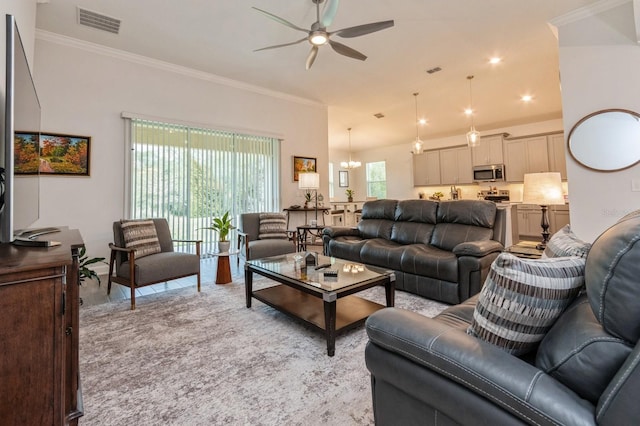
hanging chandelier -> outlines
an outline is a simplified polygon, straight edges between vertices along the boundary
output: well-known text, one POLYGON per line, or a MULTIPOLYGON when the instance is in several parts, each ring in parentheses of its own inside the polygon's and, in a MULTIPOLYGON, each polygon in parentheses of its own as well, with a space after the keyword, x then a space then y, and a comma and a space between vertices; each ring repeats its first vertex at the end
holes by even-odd
POLYGON ((417 98, 419 94, 417 92, 413 94, 415 101, 415 111, 416 119, 415 123, 416 127, 416 138, 412 144, 412 152, 417 155, 422 153, 424 144, 421 140, 419 136, 419 130, 418 107, 418 103, 417 98))
POLYGON ((480 133, 475 129, 474 125, 473 114, 472 91, 472 79, 475 77, 472 75, 467 76, 469 83, 469 97, 470 99, 469 108, 466 112, 471 118, 471 126, 470 130, 466 135, 468 146, 472 148, 478 145, 480 138, 480 133))
POLYGON ((344 161, 340 163, 341 168, 352 169, 357 168, 361 166, 361 162, 359 161, 353 161, 351 157, 351 128, 348 128, 349 136, 349 160, 348 162, 344 161))

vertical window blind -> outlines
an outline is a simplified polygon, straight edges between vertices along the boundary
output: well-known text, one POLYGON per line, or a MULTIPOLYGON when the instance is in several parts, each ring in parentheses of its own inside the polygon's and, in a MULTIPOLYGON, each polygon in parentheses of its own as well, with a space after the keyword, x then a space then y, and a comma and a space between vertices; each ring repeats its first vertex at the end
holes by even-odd
MULTIPOLYGON (((166 217, 174 239, 203 239, 203 254, 213 251, 217 235, 213 230, 202 229, 211 226, 212 218, 222 216, 227 210, 234 219, 233 225, 237 226, 239 213, 277 211, 279 203, 280 149, 279 139, 234 133, 140 119, 130 118, 130 142, 129 217, 134 218, 166 217)), ((233 242, 236 234, 232 232, 229 239, 233 242)))

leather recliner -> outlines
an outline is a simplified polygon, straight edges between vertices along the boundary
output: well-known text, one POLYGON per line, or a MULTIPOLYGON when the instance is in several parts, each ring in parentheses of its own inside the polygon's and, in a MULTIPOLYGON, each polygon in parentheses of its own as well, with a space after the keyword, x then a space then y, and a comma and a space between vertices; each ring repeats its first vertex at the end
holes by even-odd
POLYGON ((626 216, 598 237, 587 255, 585 273, 586 290, 565 310, 546 335, 534 353, 517 357, 466 333, 472 318, 477 296, 459 305, 448 308, 435 318, 429 318, 404 310, 389 308, 377 312, 367 320, 366 327, 369 338, 365 353, 366 364, 371 374, 374 413, 377 425, 455 425, 511 425, 515 424, 556 425, 631 425, 640 423, 640 343, 640 214, 635 212, 626 216))

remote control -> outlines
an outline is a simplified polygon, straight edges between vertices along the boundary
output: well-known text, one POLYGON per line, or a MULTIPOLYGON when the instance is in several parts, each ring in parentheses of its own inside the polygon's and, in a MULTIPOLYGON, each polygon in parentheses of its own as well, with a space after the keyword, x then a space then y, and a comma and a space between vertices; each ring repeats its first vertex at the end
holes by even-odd
POLYGON ((326 264, 322 264, 315 267, 315 270, 317 270, 329 267, 332 265, 329 263, 324 263, 326 264))

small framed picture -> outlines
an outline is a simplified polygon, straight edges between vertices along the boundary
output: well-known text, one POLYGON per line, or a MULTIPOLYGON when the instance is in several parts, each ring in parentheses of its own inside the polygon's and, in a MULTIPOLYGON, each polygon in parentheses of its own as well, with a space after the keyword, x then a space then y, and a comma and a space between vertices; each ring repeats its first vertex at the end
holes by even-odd
POLYGON ((317 172, 316 165, 316 158, 293 156, 293 179, 295 182, 299 181, 299 173, 312 172, 317 172))
POLYGON ((15 132, 15 169, 17 174, 37 174, 38 172, 42 175, 64 175, 89 176, 90 149, 91 137, 50 133, 22 132, 15 132))
POLYGON ((339 171, 339 187, 347 187, 349 186, 349 182, 348 171, 339 171))

